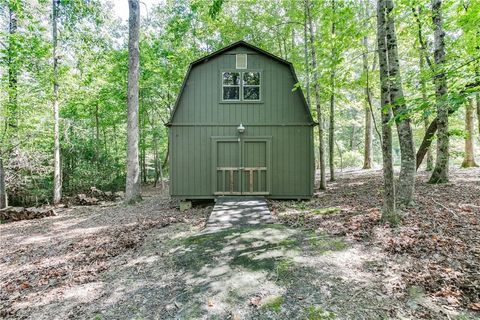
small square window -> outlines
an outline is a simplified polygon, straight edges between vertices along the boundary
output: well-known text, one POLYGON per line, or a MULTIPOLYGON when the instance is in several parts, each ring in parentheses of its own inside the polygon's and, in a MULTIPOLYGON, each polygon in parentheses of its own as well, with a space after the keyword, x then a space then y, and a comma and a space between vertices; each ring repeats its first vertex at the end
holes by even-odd
POLYGON ((260 100, 260 88, 258 87, 244 87, 243 95, 243 99, 246 100, 252 100, 256 101, 260 100))
POLYGON ((260 85, 260 73, 258 72, 244 72, 243 75, 243 85, 260 85))
POLYGON ((254 101, 259 101, 260 99, 260 87, 261 81, 260 72, 244 72, 243 75, 243 79, 242 83, 243 87, 243 100, 254 101))
POLYGON ((236 54, 236 69, 246 69, 247 67, 247 54, 236 54))
POLYGON ((226 101, 236 101, 240 100, 240 73, 238 72, 223 72, 222 75, 222 99, 226 101))
POLYGON ((240 89, 239 87, 235 87, 231 86, 233 87, 223 87, 223 100, 239 100, 240 98, 240 89))
POLYGON ((223 72, 223 85, 239 85, 240 83, 240 73, 236 72, 223 72))

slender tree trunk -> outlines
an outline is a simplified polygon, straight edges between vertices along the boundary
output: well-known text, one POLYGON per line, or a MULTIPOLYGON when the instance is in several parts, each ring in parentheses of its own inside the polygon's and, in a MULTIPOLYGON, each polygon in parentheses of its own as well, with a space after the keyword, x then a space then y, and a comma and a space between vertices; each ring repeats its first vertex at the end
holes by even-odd
POLYGON ((474 138, 473 140, 474 134, 474 102, 472 97, 466 104, 465 125, 465 134, 466 132, 465 141, 465 156, 462 165, 463 168, 474 167, 478 167, 475 161, 474 152, 474 138))
MULTIPOLYGON (((433 154, 430 145, 427 149, 426 153, 427 161, 425 170, 427 171, 431 171, 433 170, 434 160, 433 154)), ((429 118, 430 117, 426 116, 424 118, 424 125, 425 133, 428 129, 429 124, 429 118)))
POLYGON ((365 145, 364 150, 364 158, 363 169, 371 169, 372 167, 373 162, 372 155, 373 144, 372 133, 373 132, 372 127, 372 115, 369 107, 367 106, 365 109, 365 134, 364 141, 365 145))
POLYGON ((480 136, 480 94, 478 93, 476 93, 476 108, 477 116, 478 130, 480 136))
MULTIPOLYGON (((163 171, 159 148, 158 145, 158 138, 156 134, 154 134, 153 139, 155 170, 155 178, 154 187, 156 187, 158 183, 159 179, 161 184, 161 189, 164 190, 165 188, 163 176, 163 171)), ((152 126, 153 128, 153 123, 152 126)))
POLYGON ((354 145, 356 133, 356 128, 355 124, 352 124, 352 129, 350 137, 350 144, 349 142, 350 151, 353 151, 354 149, 354 145))
POLYGON ((95 161, 98 168, 99 162, 98 164, 99 158, 100 141, 99 114, 99 107, 98 102, 95 106, 95 161))
POLYGON ((447 94, 447 85, 446 76, 444 68, 445 60, 445 40, 444 42, 445 32, 443 29, 443 21, 441 11, 442 0, 432 0, 433 23, 435 27, 434 36, 434 51, 435 69, 436 73, 434 78, 436 90, 437 122, 437 153, 435 167, 429 182, 432 183, 441 183, 448 182, 449 170, 449 147, 448 124, 448 105, 446 100, 447 94))
MULTIPOLYGON (((330 177, 330 181, 335 181, 334 162, 334 154, 335 116, 335 90, 336 56, 335 43, 334 45, 335 37, 335 23, 336 22, 332 21, 331 33, 332 37, 332 49, 331 53, 332 65, 330 75, 331 88, 330 103, 329 126, 329 161, 330 177)), ((335 0, 332 0, 331 4, 332 8, 333 19, 335 19, 335 0)))
POLYGON ((132 203, 139 201, 141 197, 140 172, 139 155, 139 89, 138 85, 139 79, 139 44, 140 10, 138 0, 129 0, 129 61, 128 84, 128 108, 127 131, 127 170, 126 187, 125 202, 132 203))
POLYGON ((365 93, 366 104, 365 107, 365 119, 364 152, 364 158, 363 169, 371 169, 373 160, 372 159, 373 139, 372 135, 373 131, 372 122, 372 113, 370 108, 371 104, 371 97, 369 84, 368 77, 369 70, 368 63, 368 54, 367 56, 368 48, 368 37, 364 35, 363 42, 364 50, 362 54, 363 66, 363 70, 366 76, 365 93))
POLYGON ((60 147, 60 123, 58 93, 59 88, 58 79, 58 74, 57 37, 57 25, 59 0, 52 0, 52 30, 53 52, 53 101, 54 123, 54 183, 53 202, 55 205, 59 203, 62 197, 62 181, 61 170, 60 147))
POLYGON ((153 143, 154 161, 155 176, 154 183, 154 187, 157 187, 157 184, 160 176, 159 169, 159 154, 157 138, 155 132, 153 135, 153 143))
POLYGON ((384 187, 384 204, 382 216, 382 220, 391 223, 396 224, 399 219, 396 210, 396 202, 393 167, 392 140, 392 130, 389 123, 392 116, 392 111, 390 107, 390 94, 389 73, 386 38, 386 0, 377 0, 377 33, 378 51, 380 71, 381 97, 382 131, 382 147, 383 165, 384 187))
POLYGON ((7 207, 7 196, 6 189, 5 176, 5 172, 3 164, 3 160, 4 159, 0 158, 0 209, 7 207))
POLYGON ((320 183, 319 187, 321 191, 326 189, 325 169, 325 159, 324 132, 323 117, 320 102, 320 95, 319 78, 318 74, 316 58, 315 41, 315 33, 313 27, 312 18, 310 14, 310 5, 309 0, 304 0, 304 2, 306 9, 310 32, 311 55, 314 80, 314 93, 316 105, 317 119, 318 124, 319 144, 319 153, 320 175, 320 183))
POLYGON ((147 183, 147 173, 146 156, 146 151, 145 144, 143 143, 141 143, 141 158, 142 172, 143 182, 146 183, 147 183))
POLYGON ((167 146, 167 151, 166 156, 163 162, 162 167, 162 168, 166 168, 168 163, 169 163, 169 156, 170 146, 170 142, 168 139, 167 146))
MULTIPOLYGON (((15 150, 16 146, 18 125, 18 93, 17 89, 18 77, 18 59, 16 55, 18 51, 15 38, 17 31, 17 14, 12 3, 8 3, 9 25, 9 31, 7 55, 8 77, 8 104, 6 110, 5 134, 8 136, 4 140, 10 140, 13 144, 15 150), (11 134, 7 133, 11 130, 11 134)), ((3 156, 9 157, 11 151, 6 146, 6 150, 2 150, 4 146, 0 144, 0 209, 7 207, 7 199, 5 175, 5 171, 3 161, 3 156)))
POLYGON ((18 65, 18 57, 16 57, 16 53, 17 49, 15 36, 17 32, 17 15, 15 11, 12 7, 13 5, 9 3, 9 29, 8 48, 7 52, 8 74, 8 112, 7 114, 9 127, 13 129, 16 134, 16 129, 18 125, 17 106, 17 99, 18 65))
MULTIPOLYGON (((479 136, 480 136, 480 93, 477 92, 476 95, 476 106, 477 120, 479 136)), ((478 63, 477 63, 475 71, 477 82, 480 81, 480 76, 479 67, 478 63)))
POLYGON ((400 69, 398 55, 396 34, 393 15, 393 0, 386 0, 386 34, 387 56, 387 63, 389 70, 389 87, 390 101, 392 105, 392 109, 395 117, 403 117, 396 120, 396 124, 401 153, 401 168, 397 193, 399 203, 403 206, 408 206, 412 204, 414 195, 416 168, 416 154, 414 144, 410 118, 408 117, 407 108, 404 99, 403 89, 400 69))
MULTIPOLYGON (((420 82, 422 98, 423 101, 426 102, 428 101, 427 93, 426 82, 423 76, 423 73, 425 65, 424 60, 425 60, 423 56, 423 49, 420 53, 420 82)), ((427 160, 426 171, 430 171, 433 170, 433 157, 430 146, 428 146, 426 151, 427 155, 427 160)), ((429 119, 428 115, 424 115, 424 126, 425 132, 427 132, 429 124, 429 119)))
POLYGON ((310 94, 310 72, 309 67, 310 61, 309 63, 308 44, 308 40, 307 9, 307 4, 305 4, 304 9, 304 51, 305 65, 306 95, 306 99, 309 107, 311 107, 310 94))

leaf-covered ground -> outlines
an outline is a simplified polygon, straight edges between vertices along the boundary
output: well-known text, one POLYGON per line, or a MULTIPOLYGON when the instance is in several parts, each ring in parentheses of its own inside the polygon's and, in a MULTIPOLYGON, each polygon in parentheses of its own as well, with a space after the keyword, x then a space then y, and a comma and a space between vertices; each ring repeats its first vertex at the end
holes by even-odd
POLYGON ((270 206, 277 223, 253 228, 242 227, 204 235, 201 230, 211 210, 211 203, 197 206, 185 213, 179 213, 176 202, 150 191, 143 203, 133 206, 118 204, 67 209, 55 217, 10 223, 0 225, 0 316, 9 319, 335 319, 383 319, 388 318, 411 319, 475 319, 480 315, 474 311, 479 303, 479 270, 480 169, 453 171, 451 183, 439 186, 426 185, 426 176, 419 175, 416 206, 404 212, 402 226, 393 229, 380 224, 381 174, 377 171, 355 171, 342 173, 326 192, 319 193, 309 202, 271 201, 270 206))
POLYGON ((439 185, 427 185, 428 175, 424 172, 420 173, 417 181, 415 206, 402 211, 402 224, 395 229, 380 224, 382 187, 381 171, 355 171, 341 173, 336 183, 329 186, 327 191, 318 194, 312 201, 300 203, 270 202, 273 210, 280 221, 288 225, 315 230, 321 230, 327 234, 345 237, 354 243, 360 243, 371 248, 376 248, 386 255, 386 260, 370 265, 372 271, 382 274, 385 279, 384 293, 397 297, 405 302, 416 311, 415 316, 422 318, 445 318, 457 316, 466 310, 472 311, 472 317, 479 317, 480 300, 480 169, 453 170, 450 183, 439 185))

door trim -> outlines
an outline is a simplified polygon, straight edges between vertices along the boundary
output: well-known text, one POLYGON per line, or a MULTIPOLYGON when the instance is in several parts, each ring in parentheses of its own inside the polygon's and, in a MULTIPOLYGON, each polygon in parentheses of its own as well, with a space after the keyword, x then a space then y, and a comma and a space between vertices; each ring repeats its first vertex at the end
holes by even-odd
POLYGON ((211 178, 212 180, 212 195, 241 195, 241 186, 242 181, 241 166, 241 143, 239 137, 231 136, 211 136, 212 142, 211 144, 212 148, 211 152, 212 156, 211 178), (239 184, 240 188, 240 192, 228 192, 216 191, 219 190, 217 183, 218 182, 217 175, 217 160, 218 142, 237 142, 239 145, 239 164, 240 166, 238 170, 239 184))
POLYGON ((211 136, 212 144, 211 142, 212 150, 211 149, 212 158, 211 176, 212 182, 212 195, 271 195, 271 173, 272 169, 271 162, 272 164, 271 155, 271 144, 272 136, 257 136, 251 137, 229 136, 211 136), (245 162, 243 148, 246 141, 248 142, 253 141, 266 142, 266 192, 246 192, 243 190, 244 166, 245 162), (239 173, 239 178, 240 192, 229 192, 227 193, 219 191, 217 184, 218 181, 217 176, 217 155, 218 148, 217 146, 218 142, 239 142, 239 162, 240 166, 238 171, 239 173))
POLYGON ((245 175, 245 154, 243 151, 245 142, 253 142, 257 141, 266 143, 266 171, 266 192, 257 192, 259 191, 251 192, 241 189, 242 195, 271 195, 271 173, 272 169, 271 162, 271 144, 272 136, 255 136, 253 137, 246 137, 241 139, 241 164, 243 169, 242 172, 242 178, 241 180, 243 188, 243 178, 245 175))

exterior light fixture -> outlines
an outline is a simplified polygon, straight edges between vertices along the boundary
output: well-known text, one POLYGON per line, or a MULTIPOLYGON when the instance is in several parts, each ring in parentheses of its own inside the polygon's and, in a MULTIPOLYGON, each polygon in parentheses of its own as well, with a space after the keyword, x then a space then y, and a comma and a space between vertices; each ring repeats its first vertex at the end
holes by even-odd
POLYGON ((240 124, 237 128, 237 129, 240 134, 244 132, 245 130, 245 128, 241 122, 240 124))

